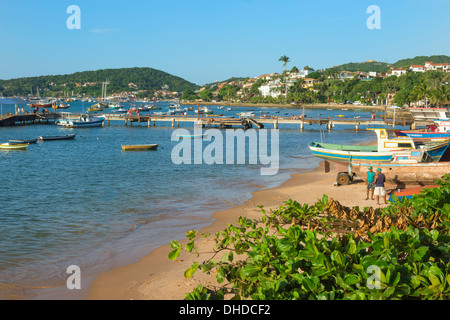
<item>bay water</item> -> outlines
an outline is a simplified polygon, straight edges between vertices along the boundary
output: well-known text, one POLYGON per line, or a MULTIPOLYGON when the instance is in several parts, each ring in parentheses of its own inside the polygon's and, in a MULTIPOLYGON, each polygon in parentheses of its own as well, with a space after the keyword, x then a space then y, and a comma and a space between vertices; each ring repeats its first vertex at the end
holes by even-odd
MULTIPOLYGON (((0 185, 0 299, 23 299, 31 289, 64 285, 68 266, 77 264, 85 275, 94 275, 106 269, 134 262, 157 247, 182 238, 191 229, 200 229, 213 221, 209 218, 214 212, 243 202, 251 197, 251 193, 262 188, 276 187, 288 179, 291 173, 316 168, 320 160, 314 157, 307 146, 312 141, 324 141, 334 143, 355 144, 375 139, 375 134, 362 128, 356 133, 353 126, 337 126, 328 132, 324 125, 306 125, 304 131, 300 131, 299 125, 279 125, 279 169, 277 175, 261 175, 261 164, 195 164, 174 164, 170 153, 179 142, 172 139, 174 129, 169 122, 148 127, 147 122, 124 126, 124 121, 111 121, 109 125, 96 128, 65 128, 52 124, 20 125, 0 128, 0 143, 13 139, 35 138, 39 136, 77 134, 74 140, 45 141, 30 145, 26 151, 0 151, 1 180, 0 185), (158 150, 142 152, 123 152, 120 145, 159 143, 158 150)), ((351 117, 370 117, 370 111, 347 111, 309 108, 306 112, 309 117, 334 117, 339 114, 351 117)), ((302 115, 302 109, 253 108, 254 112, 264 111, 271 115, 302 115)), ((67 111, 80 112, 87 110, 88 103, 74 102, 67 111)), ((180 123, 180 127, 193 133, 192 123, 180 123)), ((252 108, 239 107, 227 112, 232 114, 252 108)), ((12 112, 15 106, 3 106, 3 112, 12 112)), ((217 113, 224 113, 216 106, 209 106, 217 113)), ((170 103, 160 102, 163 111, 170 103)), ((203 140, 203 149, 210 143, 203 140)))

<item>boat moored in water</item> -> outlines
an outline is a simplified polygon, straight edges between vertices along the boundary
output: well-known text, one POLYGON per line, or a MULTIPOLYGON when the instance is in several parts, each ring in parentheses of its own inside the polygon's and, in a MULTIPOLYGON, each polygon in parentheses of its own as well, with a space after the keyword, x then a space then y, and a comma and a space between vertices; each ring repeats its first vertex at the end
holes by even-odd
POLYGON ((38 140, 41 141, 61 140, 67 140, 74 139, 76 135, 77 134, 67 134, 69 135, 57 136, 42 136, 38 137, 38 140))
POLYGON ((58 124, 68 128, 73 128, 94 127, 98 127, 102 126, 105 119, 105 117, 103 116, 93 116, 89 114, 83 114, 77 118, 59 119, 58 124))
POLYGON ((17 144, 11 143, 7 142, 9 143, 4 143, 0 144, 0 150, 23 150, 27 149, 28 145, 29 145, 28 143, 22 144, 17 144))
POLYGON ((31 139, 13 139, 9 140, 9 143, 14 144, 32 144, 37 142, 38 140, 38 138, 33 138, 31 139))
POLYGON ((160 144, 145 144, 143 145, 123 145, 121 146, 123 151, 141 151, 152 150, 156 150, 159 145, 160 144))

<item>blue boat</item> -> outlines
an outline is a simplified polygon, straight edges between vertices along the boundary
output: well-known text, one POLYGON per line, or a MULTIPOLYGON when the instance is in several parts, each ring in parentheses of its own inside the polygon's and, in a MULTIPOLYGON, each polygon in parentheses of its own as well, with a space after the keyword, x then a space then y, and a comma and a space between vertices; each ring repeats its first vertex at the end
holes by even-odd
POLYGON ((439 161, 441 157, 447 149, 449 145, 449 140, 439 141, 415 141, 409 137, 389 137, 387 129, 367 129, 372 130, 377 134, 377 145, 373 146, 346 145, 338 144, 331 144, 319 142, 311 142, 308 146, 313 154, 318 157, 334 162, 347 163, 354 161, 387 162, 391 162, 395 155, 406 151, 419 150, 425 150, 433 159, 433 161, 439 161))
POLYGON ((398 131, 395 132, 397 136, 408 136, 414 139, 420 140, 421 139, 450 139, 450 119, 437 119, 439 120, 434 120, 434 124, 428 126, 427 130, 420 130, 398 131))

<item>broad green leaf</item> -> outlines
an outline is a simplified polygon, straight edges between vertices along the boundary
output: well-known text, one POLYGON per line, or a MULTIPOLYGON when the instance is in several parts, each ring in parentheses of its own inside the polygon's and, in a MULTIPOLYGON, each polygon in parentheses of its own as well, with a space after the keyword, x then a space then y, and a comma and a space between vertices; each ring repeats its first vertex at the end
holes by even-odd
POLYGON ((169 253, 168 258, 173 261, 180 255, 181 249, 179 248, 174 250, 173 250, 169 253))
POLYGON ((191 278, 196 271, 197 271, 198 267, 198 263, 196 261, 192 266, 187 269, 184 273, 185 278, 187 279, 191 278))
POLYGON ((344 282, 349 285, 354 285, 360 282, 360 278, 356 275, 350 274, 344 277, 344 282))
POLYGON ((347 246, 347 252, 351 255, 355 253, 356 253, 357 247, 355 242, 352 238, 352 240, 350 240, 347 246))

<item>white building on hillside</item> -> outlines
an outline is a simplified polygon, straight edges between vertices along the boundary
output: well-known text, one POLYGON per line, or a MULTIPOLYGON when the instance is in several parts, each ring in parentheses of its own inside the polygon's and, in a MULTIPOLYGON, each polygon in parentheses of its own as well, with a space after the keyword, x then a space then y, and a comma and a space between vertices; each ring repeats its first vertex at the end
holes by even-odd
POLYGON ((414 72, 424 72, 426 71, 426 67, 423 65, 411 65, 409 69, 414 72))
POLYGON ((408 71, 402 68, 396 68, 398 69, 393 69, 391 70, 392 74, 393 75, 398 76, 405 75, 407 72, 408 71))

